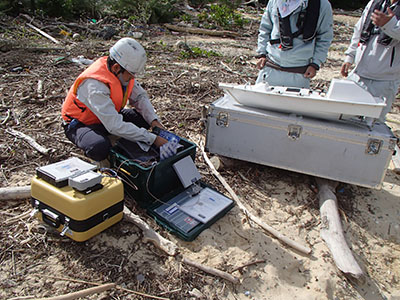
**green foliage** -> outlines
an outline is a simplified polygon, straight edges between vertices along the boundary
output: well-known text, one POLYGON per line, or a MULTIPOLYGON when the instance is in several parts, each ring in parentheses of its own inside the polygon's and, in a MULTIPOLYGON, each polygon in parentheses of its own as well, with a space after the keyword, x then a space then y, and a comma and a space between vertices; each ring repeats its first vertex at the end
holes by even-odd
POLYGON ((232 9, 233 10, 239 7, 242 1, 240 0, 221 0, 217 1, 223 6, 226 6, 232 9))
POLYGON ((181 20, 188 23, 192 22, 193 17, 191 15, 187 14, 182 14, 180 17, 181 20))
POLYGON ((208 28, 212 28, 221 27, 225 29, 232 29, 233 27, 237 27, 242 28, 247 21, 247 20, 243 19, 240 14, 236 12, 233 8, 224 4, 220 5, 213 4, 210 7, 209 11, 204 11, 198 15, 199 21, 203 22, 204 27, 208 28))
POLYGON ((22 12, 27 12, 27 8, 30 8, 31 4, 32 1, 27 0, 23 1, 7 0, 0 0, 0 12, 2 12, 9 15, 15 16, 22 12))
MULTIPOLYGON (((173 18, 177 17, 178 13, 176 9, 176 4, 181 4, 185 2, 184 0, 0 0, 0 12, 15 16, 21 13, 39 13, 44 16, 57 17, 74 18, 85 16, 92 18, 97 18, 102 11, 102 15, 108 14, 112 14, 118 17, 127 18, 136 22, 156 23, 171 22, 173 18)), ((200 14, 207 28, 213 28, 220 26, 227 28, 234 26, 242 27, 245 21, 234 10, 241 4, 242 0, 188 0, 188 4, 193 7, 208 9, 209 11, 200 14)), ((364 8, 369 0, 332 0, 331 3, 334 8, 351 9, 364 8)), ((188 21, 188 17, 182 17, 182 20, 188 21)), ((268 0, 258 0, 263 3, 268 0)))
POLYGON ((148 21, 148 23, 152 24, 153 23, 164 23, 171 22, 173 18, 174 18, 179 15, 179 12, 175 9, 174 5, 176 2, 176 0, 166 0, 162 1, 156 0, 151 0, 149 3, 149 9, 151 12, 150 17, 148 21))
POLYGON ((71 5, 65 0, 55 0, 51 1, 43 0, 38 0, 36 4, 38 9, 44 13, 42 14, 52 17, 60 16, 67 17, 71 17, 72 14, 71 9, 71 5))
POLYGON ((214 57, 218 57, 222 56, 221 54, 215 51, 211 50, 208 51, 200 48, 198 47, 193 47, 193 48, 182 50, 180 53, 181 58, 188 59, 188 58, 207 57, 207 58, 214 57))
POLYGON ((93 17, 97 15, 97 4, 102 0, 31 0, 21 0, 17 1, 13 0, 0 0, 0 11, 10 15, 17 15, 20 13, 40 14, 44 16, 54 17, 75 18, 84 15, 93 17))
POLYGON ((193 7, 197 7, 196 8, 202 7, 207 4, 213 1, 211 0, 188 0, 188 4, 193 7))
POLYGON ((178 0, 139 0, 135 1, 129 0, 108 0, 108 4, 115 15, 122 17, 131 19, 133 18, 138 21, 148 23, 162 23, 171 22, 173 18, 177 16, 179 12, 175 9, 174 5, 178 0))
POLYGON ((159 46, 161 46, 161 48, 166 48, 168 45, 162 40, 161 39, 158 43, 159 46))

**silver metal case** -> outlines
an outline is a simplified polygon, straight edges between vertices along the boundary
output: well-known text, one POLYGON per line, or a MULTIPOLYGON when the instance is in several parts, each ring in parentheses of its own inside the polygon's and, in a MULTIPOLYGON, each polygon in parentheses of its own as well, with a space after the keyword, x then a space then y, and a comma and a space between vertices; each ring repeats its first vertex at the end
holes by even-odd
POLYGON ((229 96, 225 95, 210 105, 207 118, 206 149, 211 153, 311 175, 367 187, 380 188, 385 175, 396 145, 396 138, 388 127, 384 124, 375 124, 371 130, 366 126, 356 124, 305 117, 292 114, 274 112, 244 106, 238 103, 229 96))

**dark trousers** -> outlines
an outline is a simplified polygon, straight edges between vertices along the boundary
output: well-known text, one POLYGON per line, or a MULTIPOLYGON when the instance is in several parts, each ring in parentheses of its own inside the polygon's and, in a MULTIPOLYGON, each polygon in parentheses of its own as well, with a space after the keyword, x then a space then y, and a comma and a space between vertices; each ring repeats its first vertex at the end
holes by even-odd
MULTIPOLYGON (((106 159, 112 146, 109 137, 110 133, 106 129, 103 124, 86 125, 74 119, 68 125, 64 126, 65 133, 68 139, 78 147, 83 150, 86 156, 96 161, 100 161, 106 159)), ((139 127, 142 127, 147 129, 151 127, 135 109, 124 109, 119 113, 123 115, 123 121, 132 123, 139 127)))

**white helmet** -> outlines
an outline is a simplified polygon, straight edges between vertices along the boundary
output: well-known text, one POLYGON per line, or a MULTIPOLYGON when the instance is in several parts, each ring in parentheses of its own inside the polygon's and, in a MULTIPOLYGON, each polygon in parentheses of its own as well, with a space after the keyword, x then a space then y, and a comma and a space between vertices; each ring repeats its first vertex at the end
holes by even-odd
POLYGON ((122 38, 113 45, 110 49, 110 57, 115 60, 118 64, 130 73, 134 74, 143 73, 147 59, 146 53, 143 47, 135 40, 131 38, 122 38))

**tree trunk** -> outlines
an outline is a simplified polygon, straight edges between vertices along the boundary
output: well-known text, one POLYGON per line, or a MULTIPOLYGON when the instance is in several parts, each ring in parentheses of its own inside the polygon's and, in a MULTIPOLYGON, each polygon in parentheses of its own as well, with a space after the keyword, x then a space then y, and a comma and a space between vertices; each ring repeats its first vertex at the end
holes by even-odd
POLYGON ((364 274, 354 257, 346 242, 339 214, 338 210, 337 199, 334 191, 338 183, 323 179, 318 178, 316 179, 319 191, 318 196, 320 202, 321 226, 321 230, 320 234, 322 238, 326 243, 332 255, 336 265, 344 274, 362 282, 364 279, 364 274))

